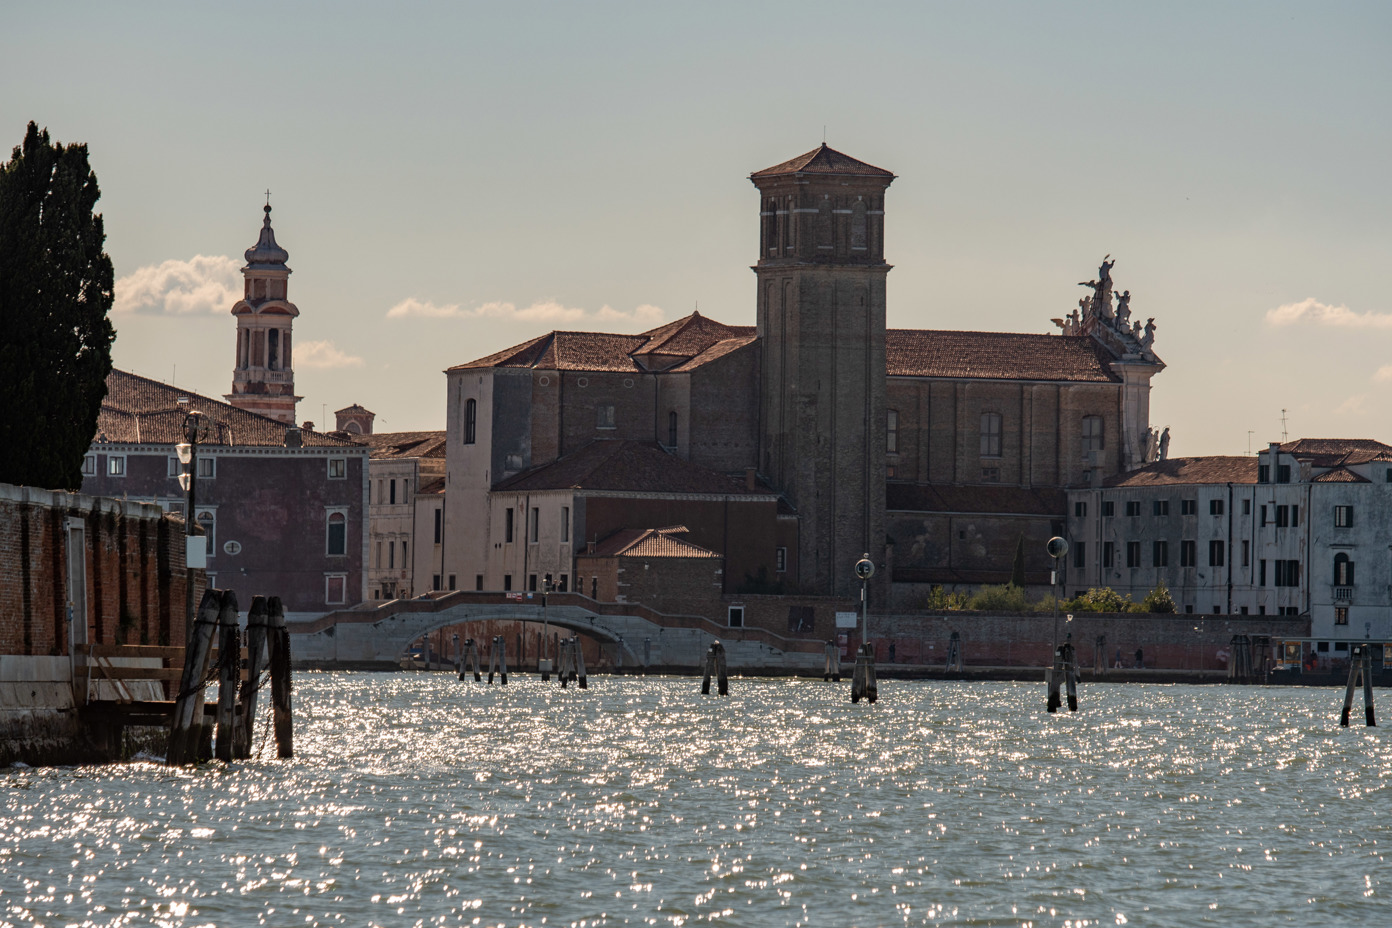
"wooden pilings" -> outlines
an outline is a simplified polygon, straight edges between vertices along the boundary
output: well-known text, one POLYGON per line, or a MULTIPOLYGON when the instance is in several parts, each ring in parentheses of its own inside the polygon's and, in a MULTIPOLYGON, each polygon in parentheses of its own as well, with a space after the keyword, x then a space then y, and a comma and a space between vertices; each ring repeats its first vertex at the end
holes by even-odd
POLYGON ((840 649, 834 639, 829 639, 824 647, 824 681, 839 682, 841 677, 840 649))
POLYGON ((581 642, 577 635, 557 642, 557 673, 558 681, 563 688, 570 682, 577 682, 580 689, 587 689, 587 679, 581 642))
POLYGON ((1094 678, 1105 676, 1107 670, 1106 635, 1097 635, 1094 643, 1093 666, 1093 672, 1094 678))
POLYGON ((493 638, 489 657, 488 684, 492 684, 494 679, 495 671, 499 673, 501 685, 507 685, 507 677, 506 642, 505 637, 500 635, 493 638))
POLYGON ((221 603, 222 591, 207 588, 204 593, 185 653, 183 672, 176 698, 166 759, 167 765, 178 766, 195 762, 202 731, 205 682, 214 631, 216 627, 221 603))
POLYGON ((725 649, 721 641, 717 640, 710 645, 705 658, 703 681, 701 691, 703 695, 709 695, 712 676, 716 676, 717 684, 717 694, 721 696, 728 696, 728 681, 725 649))
POLYGON ((1230 652, 1227 679, 1229 683, 1240 683, 1245 684, 1254 682, 1254 677, 1252 647, 1252 640, 1246 635, 1234 635, 1231 640, 1229 648, 1230 652))
POLYGON ((858 650, 852 679, 851 698, 852 703, 857 703, 865 697, 871 704, 876 703, 878 696, 873 644, 865 643, 858 650))
POLYGON ((1075 651, 1070 641, 1056 648, 1053 667, 1048 671, 1048 694, 1046 707, 1049 713, 1055 713, 1062 705, 1061 690, 1066 688, 1069 710, 1075 713, 1078 709, 1077 687, 1078 683, 1078 671, 1075 651))
POLYGON ((1340 724, 1343 728, 1349 726, 1355 689, 1361 677, 1364 698, 1365 712, 1365 724, 1369 727, 1376 727, 1372 683, 1372 649, 1366 645, 1354 645, 1350 652, 1350 667, 1340 724))
POLYGON ((219 614, 219 694, 216 717, 216 758, 225 762, 234 760, 233 733, 237 686, 240 674, 240 631, 238 623, 237 601, 233 590, 224 591, 219 614))
POLYGON ((246 678, 241 681, 236 710, 232 752, 235 758, 243 759, 251 757, 251 749, 261 675, 266 665, 266 648, 269 626, 267 602, 265 596, 255 595, 248 611, 246 635, 247 656, 246 678))
POLYGON ((471 666, 475 682, 481 682, 480 661, 476 640, 471 637, 465 640, 462 654, 459 661, 458 674, 459 680, 466 680, 471 666))
POLYGON ((961 637, 959 632, 953 631, 949 638, 945 668, 945 672, 961 672, 963 668, 963 657, 961 637))
POLYGON ((289 632, 285 625, 283 604, 279 597, 273 596, 268 599, 268 646, 272 694, 273 722, 278 758, 293 758, 293 742, 291 656, 289 632))

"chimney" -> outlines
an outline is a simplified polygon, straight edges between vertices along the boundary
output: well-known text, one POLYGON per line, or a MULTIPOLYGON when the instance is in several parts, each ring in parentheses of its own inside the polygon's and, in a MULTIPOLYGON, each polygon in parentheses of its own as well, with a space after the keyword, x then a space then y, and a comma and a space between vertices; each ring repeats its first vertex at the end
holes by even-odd
POLYGON ((745 469, 745 485, 747 491, 752 492, 756 491, 756 468, 750 467, 745 469))
POLYGON ((284 447, 289 448, 299 448, 303 446, 303 438, 300 429, 293 427, 286 428, 284 439, 284 447))

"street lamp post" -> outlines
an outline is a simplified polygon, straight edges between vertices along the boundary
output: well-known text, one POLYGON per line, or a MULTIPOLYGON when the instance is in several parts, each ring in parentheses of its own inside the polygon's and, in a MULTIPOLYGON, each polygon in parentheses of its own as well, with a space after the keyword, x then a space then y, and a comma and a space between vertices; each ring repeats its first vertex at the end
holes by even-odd
MULTIPOLYGON (((192 544, 187 540, 194 537, 195 517, 198 444, 205 439, 208 427, 206 417, 198 410, 190 410, 185 416, 182 429, 186 441, 176 445, 176 453, 184 469, 179 478, 180 485, 186 492, 185 524, 186 532, 186 558, 192 544)), ((186 642, 191 640, 194 620, 194 598, 193 567, 186 562, 186 642)))

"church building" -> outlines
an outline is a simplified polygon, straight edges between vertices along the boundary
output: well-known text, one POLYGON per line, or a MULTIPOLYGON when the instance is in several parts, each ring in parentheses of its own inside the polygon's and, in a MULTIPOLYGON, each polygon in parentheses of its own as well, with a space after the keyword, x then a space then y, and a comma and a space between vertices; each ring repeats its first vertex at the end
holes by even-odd
POLYGON ((847 597, 859 595, 853 564, 865 552, 881 567, 872 583, 872 606, 908 608, 933 584, 960 588, 1007 581, 1020 538, 1025 538, 1027 582, 1047 584, 1046 539, 1066 527, 1067 486, 1097 484, 1156 456, 1149 420, 1149 382, 1164 366, 1153 350, 1154 326, 1130 321, 1130 292, 1114 295, 1107 259, 1076 311, 1055 321, 1061 334, 1023 334, 889 328, 884 214, 892 173, 824 146, 749 176, 760 195, 754 326, 717 321, 697 314, 633 335, 556 331, 447 370, 446 569, 478 589, 535 589, 540 582, 584 590, 583 560, 621 533, 681 526, 683 541, 725 559, 719 583, 723 597, 766 591, 847 597))

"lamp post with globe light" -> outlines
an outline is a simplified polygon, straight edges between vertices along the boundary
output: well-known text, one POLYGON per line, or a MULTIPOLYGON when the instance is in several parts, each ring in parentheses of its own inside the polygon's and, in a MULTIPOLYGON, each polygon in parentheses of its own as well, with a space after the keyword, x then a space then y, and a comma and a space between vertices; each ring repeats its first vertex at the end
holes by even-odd
MULTIPOLYGON (((182 429, 185 441, 176 445, 175 450, 183 469, 179 477, 180 487, 186 491, 185 517, 186 543, 186 557, 193 546, 190 539, 194 537, 197 469, 197 452, 199 443, 206 440, 208 429, 208 417, 196 410, 191 410, 185 414, 182 429)), ((186 641, 191 640, 194 619, 194 598, 193 567, 186 562, 187 575, 186 590, 186 641)))

